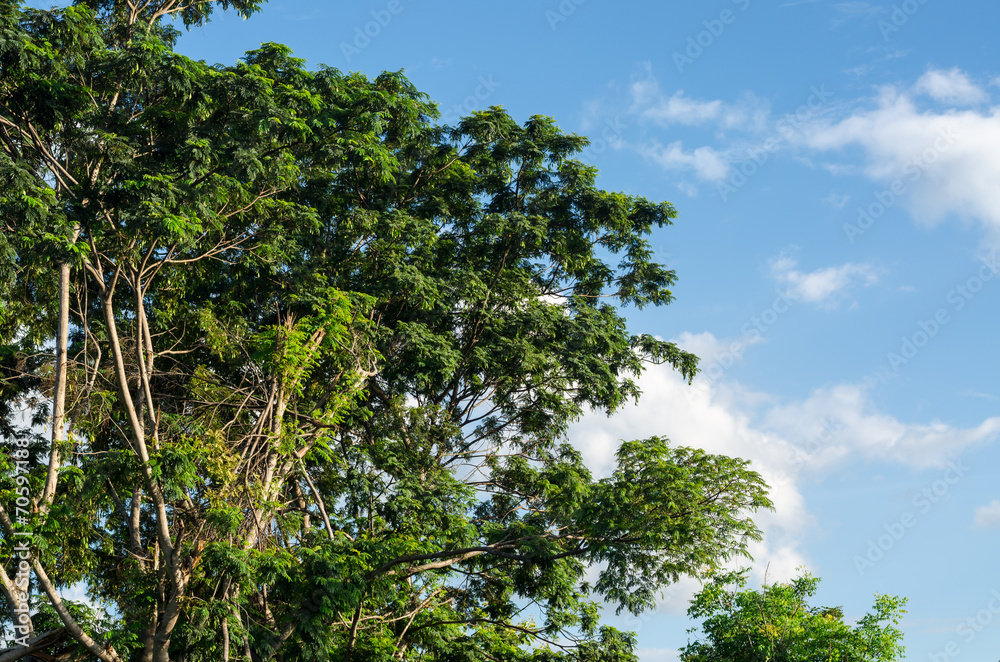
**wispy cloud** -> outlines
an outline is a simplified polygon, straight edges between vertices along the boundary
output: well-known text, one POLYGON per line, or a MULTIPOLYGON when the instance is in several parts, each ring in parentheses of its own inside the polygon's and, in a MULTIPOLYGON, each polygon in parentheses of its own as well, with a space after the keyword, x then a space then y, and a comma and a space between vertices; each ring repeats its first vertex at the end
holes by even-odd
POLYGON ((834 191, 824 198, 822 200, 823 203, 832 208, 837 209, 842 209, 850 199, 850 196, 846 194, 840 194, 834 191))
POLYGON ((744 93, 734 104, 720 99, 706 100, 691 98, 679 89, 670 94, 665 94, 647 66, 645 75, 631 83, 630 89, 631 103, 630 113, 637 115, 640 119, 653 122, 661 126, 710 124, 719 129, 752 131, 761 130, 766 126, 770 111, 770 103, 750 93, 744 93))
POLYGON ((685 150, 681 141, 675 141, 665 146, 658 141, 654 140, 637 148, 640 153, 667 170, 691 171, 701 180, 714 182, 722 180, 729 174, 729 160, 726 154, 708 146, 699 147, 692 150, 685 150))
POLYGON ((810 272, 799 270, 796 259, 786 256, 781 256, 771 261, 770 266, 771 275, 780 285, 786 288, 789 296, 807 303, 829 304, 846 293, 849 288, 858 284, 867 286, 878 282, 878 272, 872 265, 849 263, 837 266, 821 268, 810 272))
MULTIPOLYGON (((695 181, 720 186, 753 154, 785 152, 793 153, 799 161, 839 176, 863 175, 884 188, 898 182, 903 186, 896 202, 918 222, 931 225, 952 217, 980 222, 987 231, 989 243, 1000 244, 1000 146, 1000 106, 989 106, 991 87, 981 87, 960 69, 930 68, 910 84, 883 86, 872 96, 834 102, 823 100, 818 110, 806 112, 803 121, 776 131, 769 102, 747 93, 736 102, 693 97, 678 89, 665 91, 648 67, 623 90, 628 104, 621 112, 650 128, 688 126, 705 129, 701 136, 686 136, 684 140, 668 140, 652 132, 640 142, 621 141, 670 173, 691 173, 695 181), (774 143, 775 150, 766 150, 767 141, 774 143)), ((844 12, 867 12, 871 5, 862 2, 838 4, 844 12)), ((841 202, 833 196, 827 202, 835 207, 841 202)))
POLYGON ((946 71, 942 70, 930 70, 920 77, 914 86, 914 90, 919 93, 925 94, 936 100, 947 104, 970 105, 978 104, 987 100, 988 96, 983 90, 974 84, 966 74, 957 68, 946 71))
POLYGON ((843 2, 838 2, 833 4, 833 8, 838 13, 839 18, 834 21, 836 25, 842 24, 848 20, 858 18, 867 19, 871 19, 881 14, 885 11, 884 7, 866 1, 856 0, 851 0, 843 2))
POLYGON ((1000 528, 1000 500, 993 500, 990 504, 980 507, 975 511, 974 520, 976 526, 983 528, 1000 528))
POLYGON ((833 27, 839 27, 851 19, 862 18, 871 18, 885 12, 884 8, 862 0, 851 0, 840 2, 828 2, 824 0, 791 0, 781 5, 781 7, 791 7, 822 2, 833 10, 836 16, 832 22, 833 27))
POLYGON ((646 119, 650 119, 662 125, 679 124, 699 124, 718 119, 723 109, 721 100, 707 101, 702 101, 689 98, 685 96, 683 91, 679 90, 668 98, 657 99, 655 103, 644 107, 640 109, 640 116, 646 119))

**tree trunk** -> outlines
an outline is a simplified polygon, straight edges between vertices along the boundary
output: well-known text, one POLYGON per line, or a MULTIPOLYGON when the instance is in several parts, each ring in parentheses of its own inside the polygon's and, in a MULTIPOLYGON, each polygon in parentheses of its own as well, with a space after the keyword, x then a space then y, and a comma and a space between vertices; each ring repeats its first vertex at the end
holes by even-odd
POLYGON ((65 408, 67 381, 70 284, 71 267, 69 263, 64 262, 59 265, 59 315, 56 339, 56 356, 51 438, 51 443, 48 472, 39 508, 47 511, 56 491, 59 468, 61 464, 60 447, 65 438, 65 408))

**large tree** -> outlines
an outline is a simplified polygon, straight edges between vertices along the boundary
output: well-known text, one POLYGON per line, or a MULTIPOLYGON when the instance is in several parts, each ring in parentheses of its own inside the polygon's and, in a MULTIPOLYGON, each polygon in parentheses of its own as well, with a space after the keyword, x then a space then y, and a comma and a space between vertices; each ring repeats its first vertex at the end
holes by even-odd
POLYGON ((0 454, 0 601, 12 645, 0 658, 139 660, 632 660, 632 636, 599 624, 599 601, 636 612, 653 605, 658 591, 683 574, 701 575, 760 537, 749 514, 769 504, 762 480, 745 462, 651 439, 622 442, 614 474, 595 481, 567 437, 570 424, 590 408, 611 413, 639 393, 633 380, 648 363, 668 363, 691 379, 697 359, 668 342, 629 333, 616 304, 667 305, 675 274, 654 260, 646 237, 676 216, 672 205, 598 189, 595 169, 573 158, 587 143, 540 116, 518 124, 500 108, 474 113, 451 128, 435 124, 436 108, 398 72, 369 79, 327 68, 310 72, 282 46, 266 44, 234 66, 210 66, 175 54, 171 14, 191 25, 207 21, 214 4, 252 13, 257 1, 91 0, 41 12, 5 0, 0 3, 0 295, 0 426, 10 451, 0 454), (61 597, 82 587, 96 607, 61 597))

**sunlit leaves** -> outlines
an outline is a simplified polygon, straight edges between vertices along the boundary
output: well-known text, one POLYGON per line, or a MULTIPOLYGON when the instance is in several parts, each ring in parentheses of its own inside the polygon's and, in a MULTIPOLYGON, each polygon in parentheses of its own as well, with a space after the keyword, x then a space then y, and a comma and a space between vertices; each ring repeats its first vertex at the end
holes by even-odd
MULTIPOLYGON (((0 142, 0 221, 13 231, 0 235, 0 284, 3 288, 1 415, 27 402, 44 426, 51 375, 57 265, 71 266, 70 441, 50 518, 38 517, 39 551, 57 583, 84 581, 92 596, 113 602, 119 619, 99 633, 129 656, 141 646, 161 646, 162 659, 219 660, 224 629, 232 650, 259 659, 633 660, 634 636, 601 625, 598 599, 639 612, 668 584, 742 554, 759 533, 748 516, 769 505, 761 479, 744 462, 671 445, 658 438, 623 443, 613 475, 596 481, 567 437, 571 424, 591 409, 612 414, 640 395, 636 380, 648 362, 669 364, 690 380, 698 360, 672 343, 630 333, 619 305, 667 305, 676 275, 658 262, 650 238, 677 216, 673 206, 596 187, 597 169, 574 159, 587 143, 540 115, 521 122, 499 107, 473 113, 452 128, 436 125, 436 107, 399 72, 368 78, 327 68, 311 71, 287 47, 267 42, 231 66, 211 66, 172 52, 176 31, 161 19, 174 3, 92 0, 50 12, 19 10, 0 18, 0 112, 11 129, 0 142), (593 564, 606 564, 593 587, 582 580, 593 564), (149 623, 158 629, 152 645, 138 636, 149 623), (557 652, 557 640, 578 644, 557 652)), ((182 23, 199 26, 221 7, 252 14, 260 1, 189 4, 178 12, 182 23)), ((5 420, 5 433, 33 440, 32 488, 42 484, 44 444, 5 420)))
POLYGON ((877 594, 873 612, 866 614, 853 626, 846 622, 841 607, 813 607, 807 602, 816 592, 819 579, 805 573, 787 583, 771 583, 758 590, 746 588, 748 571, 718 574, 696 595, 688 612, 692 618, 700 619, 704 639, 690 643, 680 651, 683 662, 889 662, 901 659, 903 654, 902 633, 897 627, 904 613, 905 599, 877 594))

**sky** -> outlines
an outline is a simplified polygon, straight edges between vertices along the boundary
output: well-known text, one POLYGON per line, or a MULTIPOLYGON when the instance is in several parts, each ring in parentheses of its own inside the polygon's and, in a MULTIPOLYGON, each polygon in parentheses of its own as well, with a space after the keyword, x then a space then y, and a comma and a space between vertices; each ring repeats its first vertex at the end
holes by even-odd
MULTIPOLYGON (((702 358, 702 372, 690 386, 666 369, 651 368, 642 379, 643 398, 614 416, 590 414, 570 434, 596 475, 608 475, 618 441, 659 434, 679 444, 750 459, 771 485, 775 509, 756 518, 766 537, 754 550, 752 582, 787 580, 803 568, 822 578, 816 603, 843 606, 848 619, 862 617, 880 592, 909 598, 904 622, 906 661, 996 660, 1000 649, 1000 488, 995 477, 1000 466, 1000 342, 1000 41, 1000 3, 932 0, 713 0, 701 2, 612 2, 569 0, 446 3, 438 0, 273 0, 248 21, 229 13, 181 37, 178 50, 194 58, 229 64, 264 41, 284 42, 309 63, 368 74, 401 70, 439 105, 445 120, 500 104, 521 122, 538 113, 593 141, 582 157, 600 168, 601 187, 674 203, 680 213, 674 225, 652 235, 657 257, 677 271, 676 301, 667 307, 625 311, 631 329, 673 340, 702 358)), ((686 580, 664 595, 656 612, 608 620, 638 633, 641 662, 671 661, 689 638, 685 609, 698 583, 686 580)))

